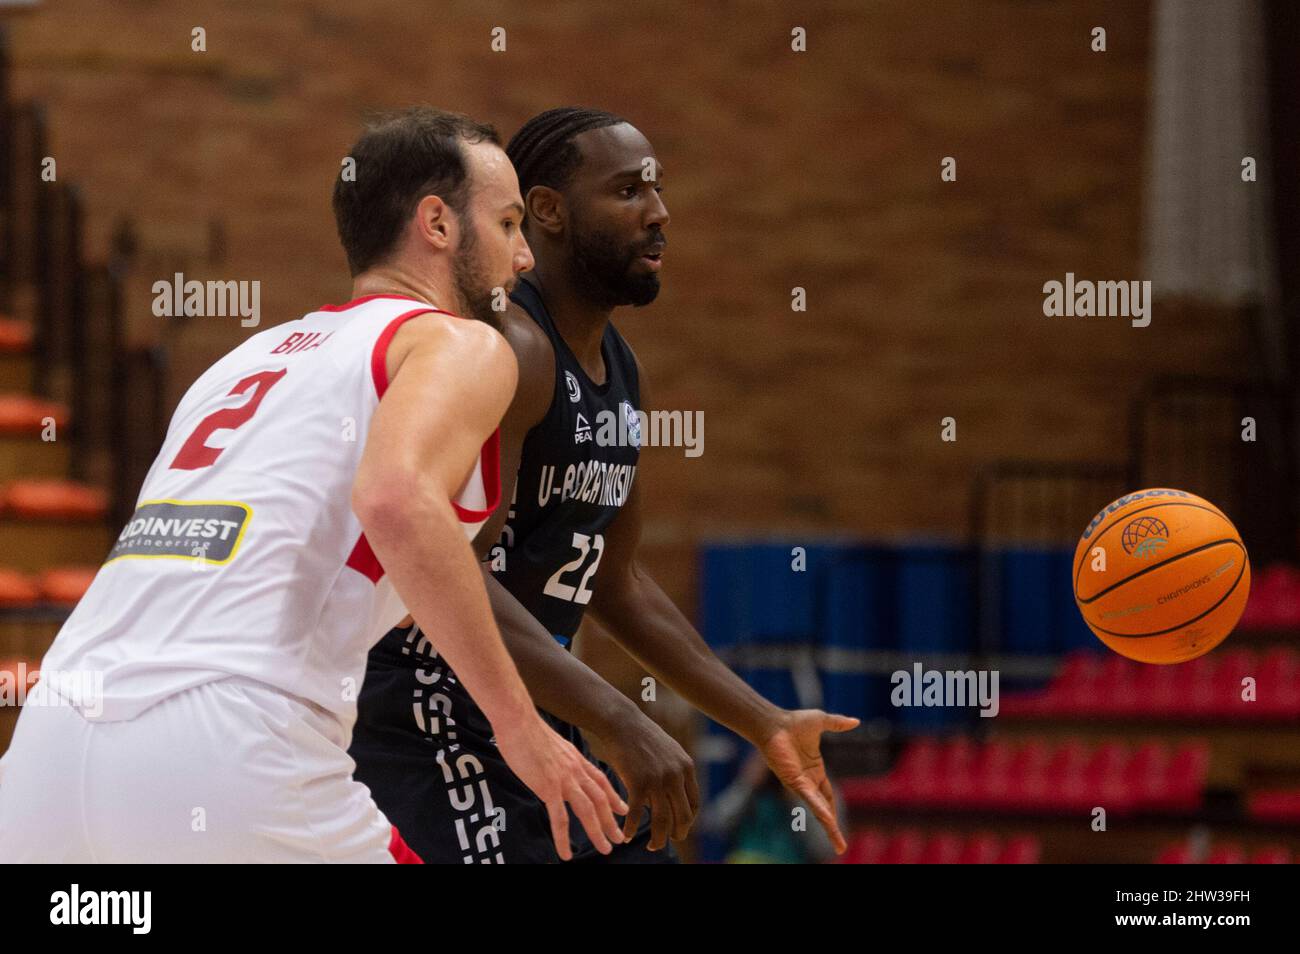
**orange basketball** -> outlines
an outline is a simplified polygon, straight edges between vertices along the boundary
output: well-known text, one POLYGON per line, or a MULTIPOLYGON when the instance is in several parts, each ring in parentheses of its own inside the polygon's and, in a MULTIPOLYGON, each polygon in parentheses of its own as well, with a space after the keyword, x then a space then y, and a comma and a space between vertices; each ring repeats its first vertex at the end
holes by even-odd
POLYGON ((1084 532, 1075 553, 1073 586, 1077 604, 1090 629, 1111 649, 1134 660, 1151 663, 1176 663, 1199 657, 1221 643, 1234 628, 1243 611, 1250 588, 1249 558, 1236 528, 1220 510, 1202 498, 1180 490, 1149 489, 1122 496, 1100 512, 1084 532))

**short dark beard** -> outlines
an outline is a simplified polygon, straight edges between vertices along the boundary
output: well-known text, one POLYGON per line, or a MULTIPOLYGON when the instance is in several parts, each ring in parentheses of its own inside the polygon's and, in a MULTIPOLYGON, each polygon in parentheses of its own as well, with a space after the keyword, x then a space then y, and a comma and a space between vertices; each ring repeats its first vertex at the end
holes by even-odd
POLYGON ((487 287, 491 279, 487 275, 480 258, 476 223, 467 211, 459 215, 462 226, 462 239, 460 247, 453 259, 453 278, 462 316, 482 321, 495 327, 499 323, 500 315, 493 307, 496 286, 487 287))
POLYGON ((569 244, 571 267, 570 278, 580 296, 605 311, 624 305, 640 307, 654 302, 660 289, 659 276, 653 272, 642 275, 632 274, 632 266, 643 254, 640 248, 622 245, 611 234, 595 229, 585 229, 571 217, 569 244))

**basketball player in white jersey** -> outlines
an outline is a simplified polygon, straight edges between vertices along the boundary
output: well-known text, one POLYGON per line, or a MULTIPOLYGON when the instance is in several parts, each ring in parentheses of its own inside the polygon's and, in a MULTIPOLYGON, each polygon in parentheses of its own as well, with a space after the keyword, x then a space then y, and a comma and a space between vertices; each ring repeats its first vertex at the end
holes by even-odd
POLYGON ((368 648, 409 611, 430 634, 489 716, 501 751, 514 771, 548 804, 557 850, 568 853, 566 802, 604 851, 623 839, 613 813, 628 810, 603 775, 541 720, 499 638, 469 541, 500 501, 497 425, 514 392, 517 368, 509 345, 485 323, 455 316, 488 317, 495 287, 507 291, 534 262, 519 227, 523 212, 515 174, 492 128, 427 108, 408 111, 368 129, 350 153, 356 172, 335 184, 335 215, 354 278, 354 299, 256 334, 209 368, 182 398, 126 528, 45 658, 0 769, 0 861, 93 862, 391 861, 408 850, 353 774, 347 750, 368 648))

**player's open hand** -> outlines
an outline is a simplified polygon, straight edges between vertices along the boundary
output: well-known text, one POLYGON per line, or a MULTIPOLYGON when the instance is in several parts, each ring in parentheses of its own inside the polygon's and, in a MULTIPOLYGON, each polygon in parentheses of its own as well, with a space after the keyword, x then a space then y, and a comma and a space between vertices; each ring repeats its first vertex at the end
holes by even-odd
POLYGON ((661 850, 671 838, 678 841, 686 837, 698 811, 700 798, 693 760, 677 742, 655 722, 636 710, 632 719, 615 734, 602 739, 608 746, 607 758, 627 788, 629 809, 625 817, 623 831, 625 841, 634 838, 646 805, 651 809, 651 837, 647 847, 653 851, 661 850))
POLYGON ((539 717, 535 716, 505 730, 497 729, 496 738, 499 750, 512 770, 546 804, 557 853, 566 862, 572 857, 567 806, 571 807, 595 847, 603 854, 610 853, 613 844, 623 843, 624 838, 618 822, 613 816, 626 814, 628 809, 605 775, 539 717))
POLYGON ((842 854, 848 847, 838 825, 832 788, 826 773, 820 750, 821 735, 825 732, 841 732, 851 730, 859 724, 858 719, 812 709, 786 711, 776 731, 759 747, 769 766, 784 785, 807 803, 830 838, 837 854, 842 854))

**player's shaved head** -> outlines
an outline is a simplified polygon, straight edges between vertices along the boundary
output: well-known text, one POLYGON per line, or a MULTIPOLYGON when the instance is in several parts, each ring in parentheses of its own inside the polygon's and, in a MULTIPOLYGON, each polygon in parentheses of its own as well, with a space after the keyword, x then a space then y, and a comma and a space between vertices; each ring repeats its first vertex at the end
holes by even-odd
POLYGON ((333 205, 337 228, 353 276, 380 264, 393 251, 404 228, 422 199, 435 194, 458 214, 465 214, 470 194, 469 168, 464 145, 485 142, 501 145, 495 128, 461 115, 426 107, 416 107, 382 117, 368 126, 348 153, 355 164, 355 177, 340 175, 334 184, 333 205))

